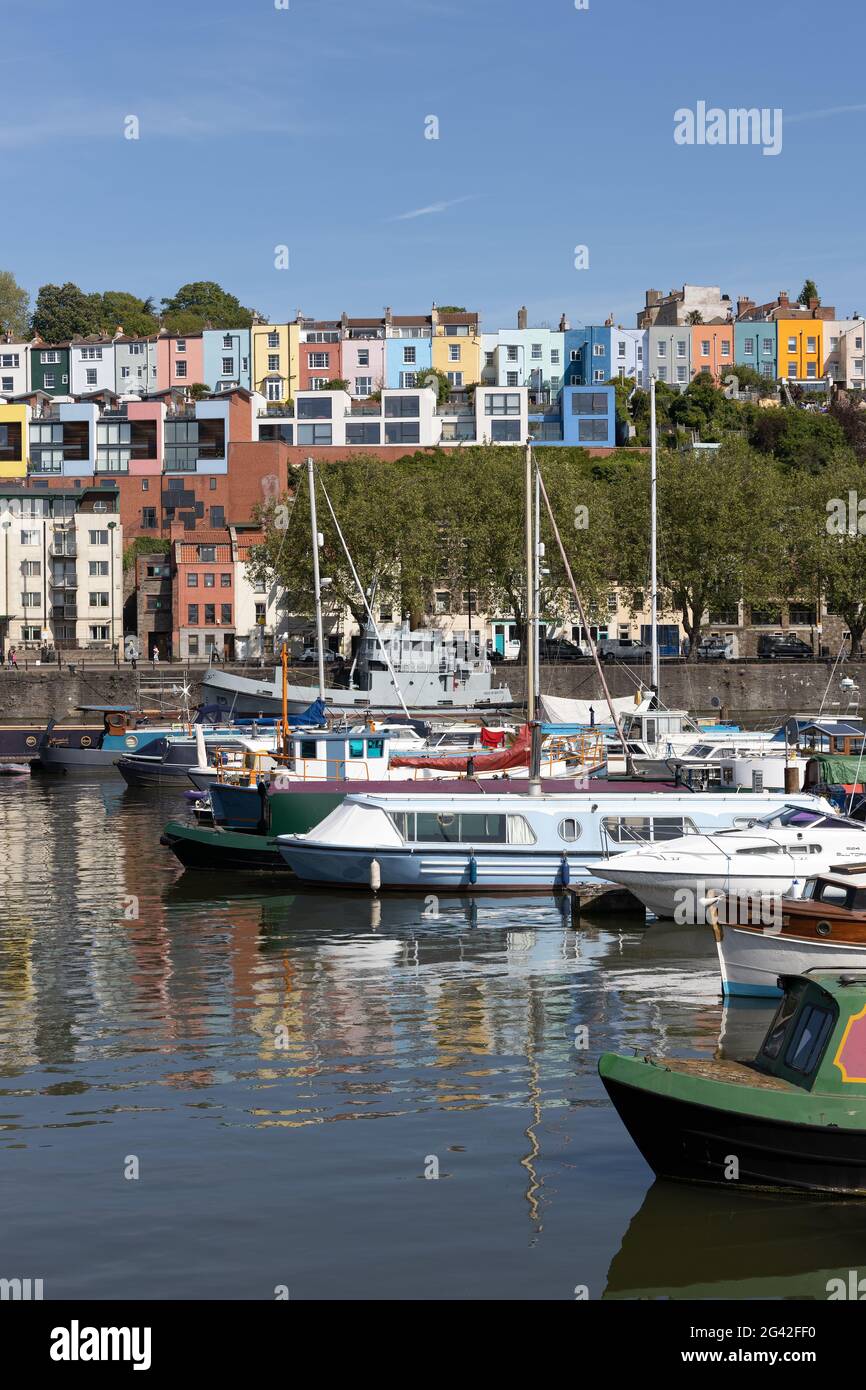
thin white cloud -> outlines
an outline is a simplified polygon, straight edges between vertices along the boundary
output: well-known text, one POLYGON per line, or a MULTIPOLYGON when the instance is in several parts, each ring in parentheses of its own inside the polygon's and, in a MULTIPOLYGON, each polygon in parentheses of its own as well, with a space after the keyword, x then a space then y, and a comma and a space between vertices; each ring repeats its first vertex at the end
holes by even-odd
POLYGON ((792 115, 784 114, 784 124, 786 125, 848 114, 853 114, 866 112, 866 103, 860 103, 800 113, 792 115))
POLYGON ((441 213, 454 206, 470 200, 477 195, 466 195, 459 198, 448 200, 443 200, 400 214, 386 220, 397 221, 411 220, 433 214, 441 213))

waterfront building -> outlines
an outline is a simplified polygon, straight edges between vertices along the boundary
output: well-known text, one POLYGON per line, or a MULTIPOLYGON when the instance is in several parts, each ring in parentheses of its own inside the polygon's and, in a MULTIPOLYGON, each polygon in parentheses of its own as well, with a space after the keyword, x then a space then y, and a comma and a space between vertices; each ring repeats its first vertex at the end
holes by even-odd
POLYGON ((529 327, 527 309, 523 307, 517 312, 517 329, 501 329, 496 332, 481 334, 482 358, 481 379, 484 383, 504 387, 528 387, 533 404, 541 405, 552 402, 564 379, 566 317, 562 316, 558 330, 545 325, 529 327))
POLYGON ((693 315, 699 315, 702 322, 723 321, 732 318, 732 308, 729 296, 722 294, 719 286, 702 286, 685 284, 681 290, 671 290, 667 296, 656 290, 646 290, 645 295, 645 305, 637 314, 637 327, 642 328, 683 326, 691 323, 693 315))
POLYGON ((431 314, 432 341, 431 346, 433 367, 446 375, 452 388, 458 390, 478 382, 481 375, 481 340, 478 314, 474 312, 451 312, 441 311, 434 307, 431 314))
POLYGON ((17 339, 10 333, 0 335, 0 397, 12 398, 24 395, 29 387, 29 373, 30 343, 24 340, 17 339))
POLYGON ((87 396, 99 390, 115 390, 115 339, 104 335, 93 334, 85 337, 71 339, 69 351, 70 365, 69 394, 76 396, 87 396))
POLYGON ((585 386, 600 385, 610 380, 613 375, 611 352, 611 325, 607 323, 603 325, 588 325, 564 331, 565 365, 564 384, 585 386))
POLYGON ((369 397, 386 386, 385 318, 348 318, 345 314, 342 321, 341 366, 341 376, 348 384, 347 388, 351 396, 360 399, 369 397))
POLYGON ((777 358, 779 375, 792 383, 815 385, 823 380, 824 373, 823 322, 802 316, 792 317, 780 317, 776 319, 777 335, 777 358))
POLYGON ((413 388, 419 380, 423 381, 424 370, 432 366, 432 322, 430 314, 392 316, 389 307, 385 312, 386 350, 386 383, 388 387, 398 389, 413 388))
POLYGON ((281 402, 292 398, 298 386, 298 324, 285 322, 276 324, 264 323, 254 323, 250 331, 251 338, 252 372, 251 380, 252 390, 271 402, 281 402))
POLYGON ((734 350, 735 366, 741 364, 752 368, 769 380, 775 380, 777 376, 776 356, 777 348, 777 331, 774 321, 762 321, 750 319, 742 321, 738 320, 734 326, 734 350))
POLYGON ((299 346, 297 392, 324 389, 329 382, 342 379, 341 345, 342 341, 342 324, 340 320, 298 319, 299 346))
POLYGON ((864 371, 864 342, 866 338, 866 324, 862 318, 826 321, 823 325, 824 365, 823 375, 840 386, 850 389, 863 390, 866 383, 864 371))
POLYGON ((114 340, 114 361, 115 377, 112 385, 119 395, 128 393, 147 394, 159 390, 159 359, 157 335, 141 338, 119 335, 114 340))
POLYGON ((122 563, 123 539, 117 487, 68 485, 46 490, 0 485, 0 529, 3 551, 0 581, 3 644, 35 649, 48 642, 55 647, 115 647, 123 632, 122 563))
POLYGON ((693 377, 697 378, 700 374, 709 374, 715 383, 723 382, 725 377, 732 373, 734 361, 734 326, 732 322, 726 321, 720 322, 714 321, 691 326, 691 368, 693 377))
POLYGON ((638 329, 626 329, 619 326, 610 330, 611 376, 633 379, 637 387, 643 388, 648 383, 645 374, 645 363, 647 340, 646 330, 638 329))
POLYGON ((216 394, 239 387, 249 390, 251 381, 250 370, 250 344, 251 330, 247 328, 205 329, 202 334, 204 383, 216 394))
POLYGON ((28 465, 30 406, 25 402, 15 402, 5 403, 0 399, 0 479, 26 479, 28 465))
POLYGON ((71 393, 70 382, 70 347, 69 342, 45 343, 37 336, 31 344, 29 378, 26 390, 44 392, 50 396, 67 396, 71 393))
POLYGON ((157 389, 162 392, 177 387, 185 389, 199 384, 208 385, 204 373, 203 334, 177 335, 162 331, 157 338, 157 389))

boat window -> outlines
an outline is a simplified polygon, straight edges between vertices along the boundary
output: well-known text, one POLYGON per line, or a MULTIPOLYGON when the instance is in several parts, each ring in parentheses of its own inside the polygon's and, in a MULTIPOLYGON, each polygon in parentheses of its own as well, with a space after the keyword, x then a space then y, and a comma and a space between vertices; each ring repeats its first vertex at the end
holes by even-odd
POLYGON ((690 820, 680 817, 654 817, 652 821, 654 841, 662 841, 676 839, 687 833, 696 833, 696 828, 690 820))
POLYGON ((415 839, 414 813, 410 812, 391 812, 390 818, 400 836, 404 841, 411 841, 415 839))
POLYGON ((371 759, 379 759, 383 757, 383 753, 384 743, 382 739, 378 738, 374 739, 368 739, 367 744, 367 756, 371 759))
POLYGON ((558 831, 559 837, 566 842, 573 842, 577 840, 580 834, 580 824, 573 818, 565 818, 559 822, 558 831))
POLYGON ((831 1010, 807 1004, 802 1011, 785 1055, 785 1064, 794 1070, 808 1076, 815 1070, 823 1052, 828 1035, 833 1024, 834 1016, 831 1010))
POLYGON ((505 843, 507 830, 506 818, 504 815, 481 813, 464 813, 459 816, 460 831, 459 838, 463 841, 472 844, 483 842, 505 843))
POLYGON ((807 851, 811 854, 818 854, 822 853, 822 845, 812 842, 809 846, 807 851))
POLYGON ((508 815, 507 820, 507 839, 509 844, 536 844, 536 838, 529 824, 522 815, 508 815))
POLYGON ((603 823, 604 828, 610 839, 617 843, 645 842, 650 840, 651 834, 651 821, 649 817, 606 817, 603 823))
POLYGON ((315 759, 317 755, 317 745, 316 740, 300 740, 300 757, 303 759, 315 759))
POLYGON ((785 996, 779 1006, 765 1038, 759 1056, 775 1062, 779 1055, 791 1022, 799 1007, 799 998, 796 994, 792 993, 785 996))
POLYGON ((820 881, 816 895, 816 900, 829 905, 843 907, 849 907, 853 893, 850 887, 831 881, 820 881))
POLYGON ((652 743, 656 741, 656 721, 648 719, 645 724, 645 742, 652 743))
POLYGON ((349 758, 363 758, 364 754, 364 740, 360 738, 348 740, 349 758))

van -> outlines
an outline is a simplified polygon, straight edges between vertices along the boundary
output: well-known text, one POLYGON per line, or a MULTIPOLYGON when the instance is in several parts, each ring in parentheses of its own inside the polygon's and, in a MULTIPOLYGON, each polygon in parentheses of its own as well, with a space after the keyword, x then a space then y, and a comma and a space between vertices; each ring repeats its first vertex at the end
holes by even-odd
POLYGON ((606 662, 618 661, 625 662, 648 661, 651 657, 651 648, 637 639, 631 639, 601 638, 598 643, 599 656, 606 662))
POLYGON ((811 645, 790 633, 762 634, 758 640, 757 654, 759 659, 766 660, 812 660, 814 655, 811 645))

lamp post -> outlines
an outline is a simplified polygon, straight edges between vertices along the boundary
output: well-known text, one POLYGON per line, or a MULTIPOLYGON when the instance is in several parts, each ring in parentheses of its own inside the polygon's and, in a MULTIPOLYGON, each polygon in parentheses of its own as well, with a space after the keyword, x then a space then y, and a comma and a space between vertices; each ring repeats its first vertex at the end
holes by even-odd
MULTIPOLYGON (((10 623, 11 619, 9 597, 9 533, 12 524, 10 520, 4 520, 1 525, 4 532, 4 600, 5 617, 4 626, 4 648, 8 644, 10 623)), ((0 654, 0 663, 6 656, 5 648, 0 654)))
POLYGON ((111 521, 108 525, 110 544, 110 643, 116 665, 118 660, 117 655, 115 629, 115 591, 114 584, 115 542, 114 533, 117 528, 117 522, 111 521))

